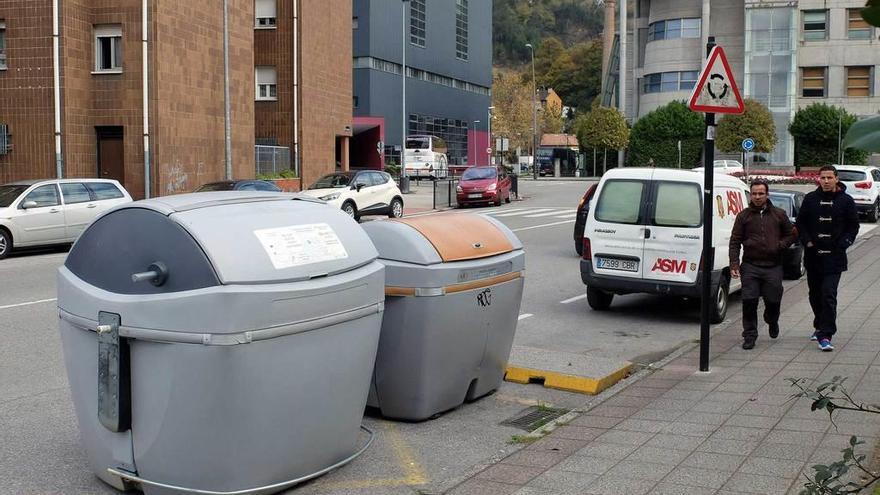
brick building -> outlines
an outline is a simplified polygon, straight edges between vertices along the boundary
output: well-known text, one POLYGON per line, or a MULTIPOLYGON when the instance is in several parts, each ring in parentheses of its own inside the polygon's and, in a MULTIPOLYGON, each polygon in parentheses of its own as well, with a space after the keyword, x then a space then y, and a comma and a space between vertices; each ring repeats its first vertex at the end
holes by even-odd
MULTIPOLYGON (((226 121, 224 68, 223 3, 215 0, 152 0, 0 0, 0 142, 12 143, 0 152, 0 183, 21 179, 52 177, 106 177, 119 179, 135 198, 191 191, 200 184, 226 177, 226 121), (57 23, 57 61, 54 48, 54 19, 57 23), (149 169, 149 189, 144 180, 149 169)), ((350 20, 351 1, 300 2, 298 37, 294 38, 294 0, 228 0, 229 112, 232 176, 247 179, 255 175, 255 143, 273 145, 265 149, 282 158, 284 149, 290 149, 288 167, 296 167, 294 127, 298 129, 304 183, 334 169, 337 158, 344 157, 351 124, 350 20), (294 90, 294 45, 297 49, 298 93, 294 90), (302 119, 294 125, 294 105, 302 119)))

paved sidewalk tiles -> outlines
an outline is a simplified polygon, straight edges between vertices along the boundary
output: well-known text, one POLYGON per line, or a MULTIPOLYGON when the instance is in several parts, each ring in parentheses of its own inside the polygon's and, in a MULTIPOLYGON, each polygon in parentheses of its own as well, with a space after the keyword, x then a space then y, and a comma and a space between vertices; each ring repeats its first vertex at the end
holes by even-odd
POLYGON ((552 494, 637 495, 685 494, 689 495, 798 494, 814 463, 828 463, 841 459, 840 449, 847 447, 850 435, 857 435, 866 441, 860 452, 868 455, 880 438, 880 418, 846 411, 838 412, 834 427, 825 412, 811 412, 809 399, 791 399, 795 391, 786 378, 805 378, 826 381, 838 375, 847 376, 846 387, 858 399, 872 404, 880 401, 880 287, 880 234, 864 238, 850 254, 850 270, 842 277, 839 301, 839 334, 834 338, 836 352, 822 353, 808 340, 812 321, 805 279, 786 290, 781 337, 772 341, 762 332, 756 348, 748 352, 740 348, 739 318, 734 316, 712 330, 710 373, 698 373, 698 348, 687 350, 660 369, 621 388, 611 396, 543 437, 453 488, 449 494, 506 494, 525 495, 552 494))

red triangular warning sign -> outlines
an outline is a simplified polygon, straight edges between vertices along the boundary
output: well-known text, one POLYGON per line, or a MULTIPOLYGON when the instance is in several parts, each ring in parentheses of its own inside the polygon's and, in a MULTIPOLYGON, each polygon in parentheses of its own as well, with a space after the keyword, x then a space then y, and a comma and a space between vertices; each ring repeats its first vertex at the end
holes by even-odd
POLYGON ((689 101, 689 107, 692 111, 711 113, 729 113, 738 114, 744 112, 744 103, 736 84, 724 51, 720 46, 714 46, 710 52, 708 61, 700 74, 696 85, 689 101))

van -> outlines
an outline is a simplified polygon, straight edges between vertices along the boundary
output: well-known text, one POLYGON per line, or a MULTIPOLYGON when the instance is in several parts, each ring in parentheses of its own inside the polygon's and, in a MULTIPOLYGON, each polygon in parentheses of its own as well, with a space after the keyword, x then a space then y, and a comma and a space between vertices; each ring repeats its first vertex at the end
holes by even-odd
MULTIPOLYGON (((703 174, 689 170, 653 168, 622 168, 609 171, 601 179, 591 202, 584 235, 582 257, 580 264, 582 281, 587 285, 587 302, 595 310, 608 310, 615 294, 647 293, 699 298, 701 294, 703 174)), ((715 324, 725 319, 729 294, 741 288, 740 280, 730 278, 727 252, 735 216, 748 205, 748 186, 740 180, 729 175, 715 174, 713 192, 713 234, 712 245, 715 255, 714 265, 710 271, 713 300, 711 319, 715 324)))
POLYGON ((412 178, 447 179, 448 173, 447 144, 442 138, 430 135, 415 135, 407 137, 405 144, 405 167, 404 174, 412 178))

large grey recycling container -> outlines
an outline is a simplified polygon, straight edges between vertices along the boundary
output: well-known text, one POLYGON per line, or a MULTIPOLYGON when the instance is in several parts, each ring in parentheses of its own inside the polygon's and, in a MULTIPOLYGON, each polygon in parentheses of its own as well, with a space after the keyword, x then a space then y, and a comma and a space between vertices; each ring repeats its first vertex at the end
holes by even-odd
POLYGON ((92 469, 100 478, 119 489, 140 488, 147 494, 236 492, 273 493, 346 460, 358 452, 361 422, 377 348, 384 301, 384 269, 368 236, 344 213, 317 203, 285 194, 220 192, 191 194, 130 203, 101 216, 78 238, 58 276, 58 303, 64 356, 82 440, 92 469))
POLYGON ((506 226, 487 216, 466 214, 428 216, 366 223, 362 226, 379 250, 380 261, 386 266, 386 305, 376 364, 368 404, 378 408, 385 417, 409 420, 423 420, 489 393, 500 386, 512 346, 522 297, 524 277, 524 254, 521 243, 506 226))

